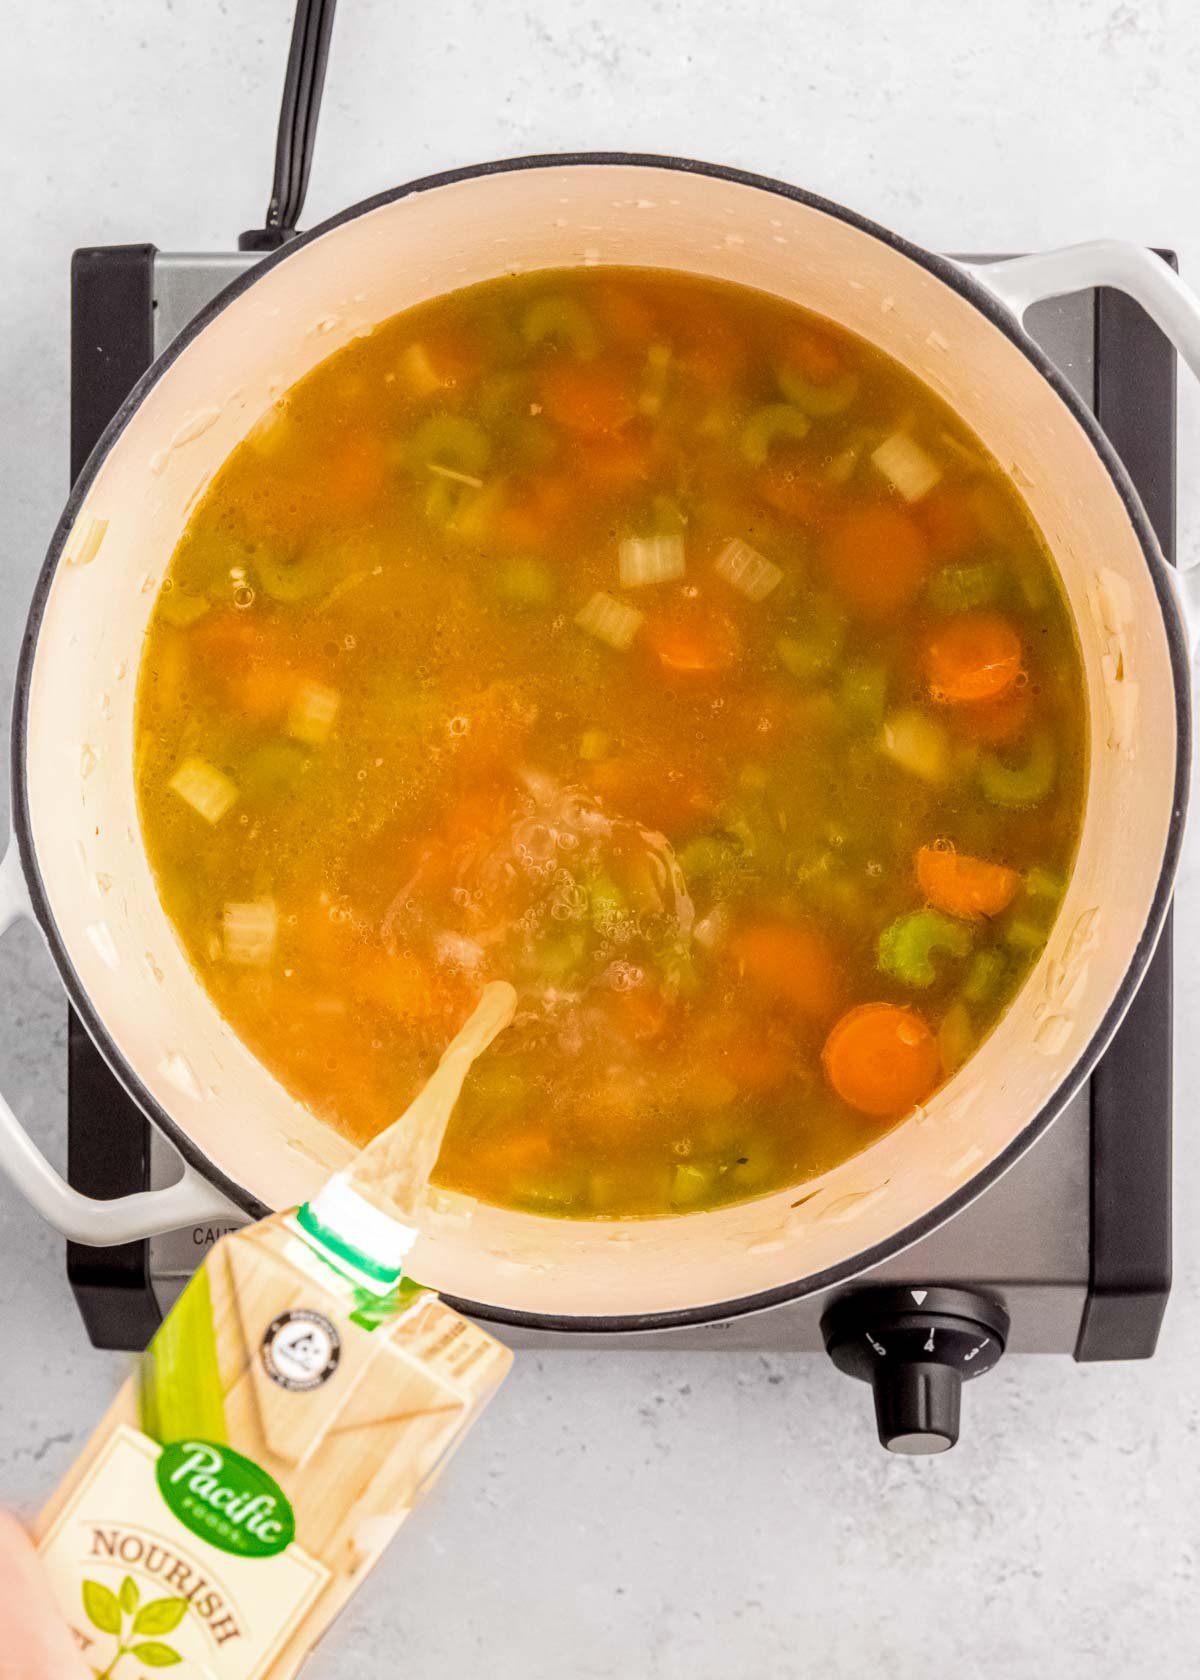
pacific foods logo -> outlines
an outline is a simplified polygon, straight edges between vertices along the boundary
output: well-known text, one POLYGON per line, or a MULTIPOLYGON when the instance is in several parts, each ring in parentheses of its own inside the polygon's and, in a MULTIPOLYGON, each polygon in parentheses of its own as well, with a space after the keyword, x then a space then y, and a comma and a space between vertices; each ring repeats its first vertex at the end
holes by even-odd
POLYGON ((203 1441, 180 1441, 163 1447, 156 1469, 158 1487, 169 1508, 190 1531, 223 1551, 248 1558, 267 1558, 283 1552, 295 1537, 295 1517, 289 1502, 277 1483, 258 1464, 225 1446, 203 1441))

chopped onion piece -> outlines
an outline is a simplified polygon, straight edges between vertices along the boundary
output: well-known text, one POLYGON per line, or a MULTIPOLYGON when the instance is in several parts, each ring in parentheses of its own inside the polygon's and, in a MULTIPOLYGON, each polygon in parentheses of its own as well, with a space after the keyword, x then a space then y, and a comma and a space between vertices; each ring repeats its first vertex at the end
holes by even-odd
POLYGON ((638 587, 678 579, 685 573, 685 553, 683 537, 676 531, 643 538, 634 537, 623 540, 619 545, 619 574, 622 587, 638 587))
POLYGON ((307 680, 301 683, 290 706, 287 718, 287 733, 294 738, 314 746, 321 745, 328 737, 338 710, 340 698, 337 692, 315 681, 307 680))
POLYGON ((722 944, 728 932, 731 918, 728 906, 723 903, 717 903, 704 917, 697 921, 693 929, 693 939, 706 949, 711 950, 722 944))
POLYGON ((473 939, 445 930, 436 936, 434 943, 437 958, 440 963, 468 970, 476 969, 484 958, 483 948, 473 939))
POLYGON ((209 611, 210 603, 205 597, 190 595, 176 588, 162 592, 159 603, 159 610, 164 620, 175 628, 186 629, 196 622, 209 611))
POLYGON ((825 474, 828 481, 835 484, 844 484, 849 482, 857 466, 861 451, 859 445, 853 444, 848 446, 830 461, 825 474))
POLYGON ((399 368, 404 382, 416 396, 428 396, 441 389, 444 382, 437 374, 424 344, 418 341, 410 345, 400 357, 399 368))
POLYGON ((644 617, 639 610, 603 591, 597 591, 576 616, 575 622, 577 626, 615 649, 623 651, 629 647, 636 635, 644 617))
POLYGON ((946 781, 951 771, 949 741, 946 732, 938 722, 913 708, 891 714, 884 722, 881 742, 884 752, 909 773, 934 784, 946 781))
POLYGON ((597 761, 607 758, 611 749, 611 738, 607 733, 597 730, 588 730, 581 735, 579 746, 579 756, 588 761, 597 761))
POLYGON ((170 780, 169 785, 210 824, 217 824, 237 800, 238 792, 236 785, 220 770, 198 757, 185 759, 170 780))
POLYGON ((782 570, 760 553, 742 540, 734 538, 724 547, 715 562, 715 568, 719 575, 753 602, 760 602, 778 586, 784 576, 782 570))
POLYGON ((942 469, 906 432, 896 432, 884 440, 872 453, 870 460, 908 502, 915 502, 924 497, 942 478, 942 469))
POLYGON ((225 904, 222 925, 223 949, 226 960, 237 964, 261 966, 267 964, 274 954, 278 929, 277 907, 271 898, 249 902, 225 904))
POLYGON ((671 347, 665 344, 653 344, 648 348, 646 366, 638 399, 638 412, 646 417, 659 414, 665 393, 672 356, 671 347))

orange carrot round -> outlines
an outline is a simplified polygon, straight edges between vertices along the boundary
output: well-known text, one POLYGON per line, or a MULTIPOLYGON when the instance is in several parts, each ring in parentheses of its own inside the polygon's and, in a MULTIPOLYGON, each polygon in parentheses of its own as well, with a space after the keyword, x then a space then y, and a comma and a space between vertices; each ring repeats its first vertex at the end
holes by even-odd
POLYGON ((816 385, 828 385, 838 378, 845 368, 845 354, 830 336, 816 328, 806 326, 790 332, 782 349, 781 359, 785 365, 793 366, 807 380, 816 385))
POLYGON ((852 1009, 837 1022, 830 1033, 823 1049, 823 1063, 829 1083, 842 1101, 864 1113, 878 1117, 899 1117, 929 1096, 937 1084, 941 1069, 936 1038, 922 1017, 913 1010, 887 1003, 868 1003, 852 1009))
POLYGON ((794 518, 809 521, 822 517, 828 501, 828 489, 814 469, 800 459, 796 452, 784 446, 775 451, 772 459, 757 471, 754 478, 754 486, 761 499, 777 511, 794 518))
POLYGON ((973 612, 957 616, 938 628, 930 637, 925 648, 925 671, 932 696, 938 701, 973 704, 997 699, 1012 687, 1021 671, 1022 651, 1019 636, 1005 617, 992 612, 973 612))
POLYGON ((663 667, 670 672, 687 675, 706 675, 728 670, 740 657, 741 643, 734 623, 722 614, 711 614, 692 611, 669 619, 659 619, 647 624, 642 636, 663 667))
POLYGON ((1015 740, 1027 731, 1032 717, 1033 701, 1028 687, 1014 684, 1004 694, 993 700, 980 702, 959 708, 954 719, 956 726, 974 739, 989 745, 999 745, 1015 740))
POLYGON ((378 499, 388 480, 388 465, 382 437, 374 434, 346 438, 328 457, 322 484, 323 491, 330 503, 339 510, 356 511, 378 499))
POLYGON ((1012 902, 1020 885, 1020 875, 1011 868, 946 848, 921 847, 916 854, 916 871, 919 885, 931 905, 951 916, 969 920, 999 915, 1012 902))
POLYGON ((968 492, 959 487, 941 484, 919 502, 915 515, 929 543, 931 550, 940 561, 950 561, 963 557, 979 540, 981 531, 978 517, 968 492))
POLYGON ((616 433, 580 441, 576 458, 581 475, 600 489, 612 491, 626 489, 646 479, 652 470, 654 449, 653 440, 642 427, 631 426, 616 433))
POLYGON ((584 437, 599 438, 617 431, 634 417, 637 411, 635 390, 622 369, 604 361, 584 363, 556 355, 542 370, 538 382, 538 391, 543 408, 549 418, 573 433, 584 437))
POLYGON ((919 592, 928 567, 930 551, 925 537, 913 518, 901 509, 882 504, 847 512, 829 532, 825 549, 825 567, 830 582, 850 608, 862 618, 883 619, 909 606, 919 592))
POLYGON ((841 971, 827 942, 812 930, 781 920, 746 925, 735 933, 729 944, 744 978, 759 992, 783 1004, 792 1013, 818 1020, 828 1019, 840 1004, 843 987, 841 971))

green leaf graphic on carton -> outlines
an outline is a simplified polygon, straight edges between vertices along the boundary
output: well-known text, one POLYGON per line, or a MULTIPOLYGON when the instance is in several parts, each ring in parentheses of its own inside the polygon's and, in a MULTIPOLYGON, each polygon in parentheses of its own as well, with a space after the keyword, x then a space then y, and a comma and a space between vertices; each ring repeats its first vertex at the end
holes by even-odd
POLYGON ((295 1537, 295 1518, 288 1499, 273 1478, 257 1464, 223 1444, 202 1440, 186 1439, 163 1446, 155 1471, 159 1490, 168 1507, 190 1531, 222 1551, 248 1558, 267 1558, 283 1552, 295 1537))
POLYGON ((181 1597, 164 1597, 146 1605, 135 1618, 132 1631, 136 1635, 160 1635, 174 1631, 188 1609, 188 1600, 181 1597))
POLYGON ((138 1644, 132 1648, 132 1655, 148 1667, 165 1667, 177 1664, 182 1660, 179 1654, 163 1642, 152 1641, 138 1644))
POLYGON ((119 1636, 122 1626, 122 1612, 117 1596, 101 1583, 86 1580, 83 1584, 83 1599, 84 1609, 89 1621, 101 1631, 119 1636))
POLYGON ((166 1597, 152 1601, 139 1608, 141 1601, 140 1589, 131 1577, 125 1576, 117 1595, 101 1583, 88 1580, 83 1583, 82 1592, 84 1611, 89 1621, 100 1631, 114 1636, 117 1644, 106 1668, 93 1671, 97 1680, 110 1680, 125 1657, 132 1656, 149 1668, 176 1666, 183 1660, 179 1652, 161 1640, 136 1638, 140 1634, 169 1632, 177 1626, 189 1608, 188 1600, 177 1597, 166 1597), (133 1618, 128 1640, 125 1636, 124 1625, 127 1617, 133 1618))

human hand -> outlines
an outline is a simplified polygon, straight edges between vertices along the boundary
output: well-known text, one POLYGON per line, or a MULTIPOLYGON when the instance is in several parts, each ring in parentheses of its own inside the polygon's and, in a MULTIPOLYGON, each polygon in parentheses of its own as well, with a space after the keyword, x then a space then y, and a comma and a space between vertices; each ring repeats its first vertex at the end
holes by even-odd
POLYGON ((88 1670, 51 1595, 42 1566, 24 1530, 14 1518, 0 1510, 0 1680, 90 1680, 88 1670))

